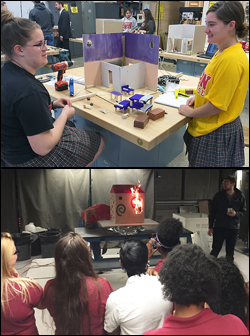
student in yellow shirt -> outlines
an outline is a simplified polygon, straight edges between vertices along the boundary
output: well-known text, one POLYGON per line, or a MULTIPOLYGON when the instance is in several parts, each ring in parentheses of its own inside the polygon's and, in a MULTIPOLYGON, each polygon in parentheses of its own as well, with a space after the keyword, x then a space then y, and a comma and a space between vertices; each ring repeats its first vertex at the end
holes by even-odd
POLYGON ((241 121, 239 116, 243 108, 248 86, 249 78, 249 62, 246 55, 237 39, 245 37, 248 33, 249 27, 245 22, 245 16, 242 4, 238 1, 219 1, 209 8, 207 12, 205 33, 207 34, 209 43, 216 43, 219 49, 208 64, 201 76, 197 89, 196 95, 188 100, 186 105, 181 105, 178 111, 180 114, 194 118, 188 123, 188 128, 184 136, 184 140, 187 146, 188 156, 190 167, 243 167, 245 162, 244 153, 244 139, 241 121))

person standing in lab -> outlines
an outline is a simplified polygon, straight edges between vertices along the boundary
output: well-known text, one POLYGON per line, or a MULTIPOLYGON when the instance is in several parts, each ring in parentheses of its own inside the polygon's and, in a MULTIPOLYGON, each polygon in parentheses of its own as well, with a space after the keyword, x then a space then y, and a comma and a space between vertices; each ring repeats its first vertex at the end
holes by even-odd
POLYGON ((236 180, 234 176, 227 176, 222 183, 222 191, 218 192, 214 197, 211 203, 209 211, 209 229, 208 234, 209 236, 213 235, 213 241, 212 250, 210 254, 217 257, 221 250, 224 240, 226 241, 226 258, 230 261, 234 261, 234 250, 236 243, 239 231, 240 225, 240 218, 246 210, 246 202, 245 197, 239 189, 235 188, 236 184, 236 180))

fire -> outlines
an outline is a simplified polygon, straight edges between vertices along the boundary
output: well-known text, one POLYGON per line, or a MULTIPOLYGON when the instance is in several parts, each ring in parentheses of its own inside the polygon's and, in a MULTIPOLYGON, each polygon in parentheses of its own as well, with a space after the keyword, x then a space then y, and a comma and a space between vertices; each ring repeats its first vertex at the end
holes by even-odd
POLYGON ((130 188, 133 196, 134 197, 131 202, 132 202, 132 206, 134 207, 135 214, 141 214, 143 210, 143 200, 138 196, 140 196, 139 192, 140 184, 138 184, 136 188, 134 185, 134 188, 130 188))

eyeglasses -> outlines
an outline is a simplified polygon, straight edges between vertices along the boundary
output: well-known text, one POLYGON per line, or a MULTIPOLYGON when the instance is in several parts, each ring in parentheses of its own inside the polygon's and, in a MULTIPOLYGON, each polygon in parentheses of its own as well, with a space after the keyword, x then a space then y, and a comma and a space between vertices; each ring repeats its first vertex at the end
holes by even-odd
POLYGON ((17 248, 16 251, 15 250, 14 255, 16 255, 20 252, 17 248))
POLYGON ((40 47, 41 51, 46 45, 47 47, 47 40, 43 40, 45 41, 39 43, 35 45, 27 45, 25 46, 36 47, 40 47))
POLYGON ((222 181, 223 184, 233 184, 229 181, 225 180, 226 181, 222 181))

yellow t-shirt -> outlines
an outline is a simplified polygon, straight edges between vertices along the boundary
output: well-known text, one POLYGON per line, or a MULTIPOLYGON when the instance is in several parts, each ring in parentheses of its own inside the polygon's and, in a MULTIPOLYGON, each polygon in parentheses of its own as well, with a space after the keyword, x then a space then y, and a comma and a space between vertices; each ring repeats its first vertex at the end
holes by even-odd
POLYGON ((221 54, 217 55, 218 51, 213 57, 204 70, 200 78, 195 97, 195 102, 194 107, 196 108, 205 104, 209 101, 222 111, 214 116, 201 118, 194 118, 189 122, 188 131, 194 137, 205 135, 211 132, 225 124, 234 121, 240 114, 243 108, 249 80, 249 62, 245 53, 242 48, 241 44, 238 43, 224 50, 221 54))

